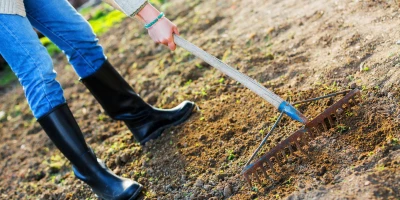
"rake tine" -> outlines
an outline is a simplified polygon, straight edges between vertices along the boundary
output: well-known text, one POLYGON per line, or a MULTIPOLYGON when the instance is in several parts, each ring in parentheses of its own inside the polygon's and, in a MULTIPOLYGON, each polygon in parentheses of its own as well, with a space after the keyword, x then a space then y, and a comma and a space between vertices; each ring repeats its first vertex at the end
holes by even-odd
POLYGON ((321 122, 321 123, 323 127, 324 131, 328 131, 328 127, 326 125, 324 121, 321 122))
POLYGON ((251 180, 248 175, 247 173, 245 174, 244 175, 244 176, 246 180, 250 187, 251 189, 252 187, 252 185, 251 180))
POLYGON ((290 143, 289 144, 288 148, 290 152, 290 155, 294 155, 294 151, 290 143))
POLYGON ((279 166, 282 166, 283 163, 281 161, 278 157, 278 154, 277 154, 274 156, 279 166))
MULTIPOLYGON (((334 127, 335 123, 339 123, 341 118, 339 115, 352 108, 353 104, 357 101, 355 94, 362 99, 359 90, 355 89, 348 93, 341 99, 332 105, 320 114, 310 121, 302 128, 295 132, 283 141, 282 141, 259 159, 253 164, 248 165, 247 163, 242 173, 249 184, 252 187, 251 181, 256 181, 261 184, 262 179, 261 175, 273 181, 271 174, 280 176, 282 172, 278 173, 277 171, 279 167, 275 170, 274 166, 282 166, 286 160, 287 161, 289 156, 301 156, 300 154, 306 155, 310 160, 315 161, 313 156, 304 147, 308 145, 310 140, 322 134, 323 131, 328 129, 334 127), (271 168, 271 172, 266 169, 271 168), (272 160, 273 156, 276 160, 272 160)), ((257 149, 248 163, 252 160, 254 156, 265 142, 267 138, 264 138, 262 144, 257 149)), ((307 102, 320 99, 325 97, 321 97, 306 101, 295 103, 295 104, 307 102)), ((347 91, 328 95, 326 97, 347 93, 347 91)), ((266 137, 268 137, 276 126, 276 122, 271 130, 266 137)), ((282 114, 281 114, 277 121, 279 121, 282 114)))
POLYGON ((261 166, 262 171, 261 169, 262 173, 263 172, 265 178, 270 179, 271 181, 272 177, 271 179, 266 172, 266 168, 262 165, 261 166))
POLYGON ((281 112, 278 118, 271 129, 268 133, 264 138, 260 145, 258 147, 250 158, 245 165, 245 167, 248 166, 253 159, 261 148, 265 143, 266 142, 268 138, 274 130, 281 119, 283 115, 283 112, 281 112))
POLYGON ((267 160, 267 163, 271 169, 271 170, 274 174, 278 175, 280 174, 276 172, 273 166, 273 165, 270 160, 267 160))
POLYGON ((336 121, 339 125, 340 121, 339 114, 335 111, 334 114, 336 118, 336 121))
POLYGON ((318 132, 319 134, 319 129, 316 127, 312 127, 312 129, 311 127, 309 132, 308 130, 308 135, 309 135, 311 139, 316 137, 317 135, 318 132))
POLYGON ((335 124, 335 123, 330 114, 328 117, 328 120, 332 128, 335 124))
POLYGON ((305 156, 306 154, 306 157, 312 160, 313 160, 311 156, 303 149, 297 141, 295 143, 300 152, 302 152, 305 156))
POLYGON ((285 161, 283 162, 287 161, 287 156, 285 151, 284 148, 281 152, 282 158, 283 156, 282 161, 285 161))
POLYGON ((309 99, 305 100, 292 103, 292 105, 300 104, 309 102, 314 101, 316 101, 322 99, 331 97, 336 96, 342 94, 346 94, 352 90, 345 90, 347 91, 343 91, 335 93, 334 93, 319 97, 309 99))
POLYGON ((260 186, 261 184, 262 186, 262 182, 257 171, 254 173, 254 175, 256 179, 260 186))

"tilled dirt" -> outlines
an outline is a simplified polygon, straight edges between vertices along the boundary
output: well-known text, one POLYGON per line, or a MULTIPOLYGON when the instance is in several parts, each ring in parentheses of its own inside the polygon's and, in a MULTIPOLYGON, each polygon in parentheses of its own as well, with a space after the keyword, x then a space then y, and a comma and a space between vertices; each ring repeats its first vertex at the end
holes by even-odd
MULTIPOLYGON (((280 176, 272 175, 273 181, 266 180, 250 189, 240 174, 247 160, 255 150, 278 116, 277 110, 268 103, 228 77, 181 49, 171 52, 164 47, 155 45, 136 21, 127 19, 99 39, 109 59, 132 86, 148 103, 162 108, 171 108, 185 99, 195 101, 198 107, 192 117, 184 124, 165 131, 162 137, 143 146, 135 142, 128 129, 121 123, 110 119, 78 79, 73 70, 61 54, 54 58, 59 80, 65 89, 65 96, 88 142, 97 154, 116 174, 134 179, 145 186, 143 199, 281 199, 399 199, 400 177, 400 68, 397 42, 400 38, 398 25, 400 21, 399 5, 392 1, 247 1, 232 0, 226 1, 192 1, 174 0, 164 6, 166 13, 179 27, 182 36, 262 83, 266 87, 292 102, 343 90, 356 86, 362 91, 362 102, 349 111, 344 112, 339 124, 312 141, 309 146, 310 158, 301 154, 291 157, 278 171, 280 176)), ((5 114, 0 116, 0 199, 78 199, 95 198, 89 187, 74 178, 70 163, 64 158, 47 137, 31 114, 20 86, 15 84, 1 91, 0 110, 5 114)), ((302 126, 285 116, 277 129, 268 140, 259 157, 302 126)), ((311 119, 341 97, 336 97, 318 102, 302 105, 297 107, 311 119)))

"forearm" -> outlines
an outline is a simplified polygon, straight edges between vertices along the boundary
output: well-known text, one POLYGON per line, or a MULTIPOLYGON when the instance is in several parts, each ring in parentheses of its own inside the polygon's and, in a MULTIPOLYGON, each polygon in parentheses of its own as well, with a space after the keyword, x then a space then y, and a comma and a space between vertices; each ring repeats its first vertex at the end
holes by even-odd
POLYGON ((153 20, 157 18, 157 17, 160 13, 156 8, 149 3, 147 3, 138 13, 136 16, 139 20, 145 23, 149 23, 153 20))

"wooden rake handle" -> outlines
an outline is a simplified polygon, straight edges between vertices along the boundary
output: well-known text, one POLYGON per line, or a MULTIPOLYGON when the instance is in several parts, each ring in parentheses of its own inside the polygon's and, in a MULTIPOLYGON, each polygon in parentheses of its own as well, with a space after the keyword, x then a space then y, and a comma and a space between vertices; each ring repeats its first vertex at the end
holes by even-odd
POLYGON ((281 104, 284 100, 274 93, 263 86, 255 80, 242 73, 230 66, 226 64, 217 58, 211 55, 205 51, 191 43, 180 37, 181 36, 174 35, 174 40, 177 45, 185 49, 199 58, 203 60, 210 65, 219 70, 230 77, 239 82, 252 91, 270 103, 278 109, 281 104))

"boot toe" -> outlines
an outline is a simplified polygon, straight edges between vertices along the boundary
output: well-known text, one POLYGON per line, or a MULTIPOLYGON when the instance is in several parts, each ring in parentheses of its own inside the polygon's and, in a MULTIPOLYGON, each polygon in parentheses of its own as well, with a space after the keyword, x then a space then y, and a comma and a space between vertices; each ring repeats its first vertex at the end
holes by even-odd
POLYGON ((131 185, 124 190, 122 194, 119 195, 117 199, 120 200, 133 200, 137 198, 140 194, 142 190, 142 185, 134 181, 132 181, 131 185))
POLYGON ((177 106, 171 109, 160 109, 154 108, 154 112, 145 119, 145 123, 141 124, 131 123, 129 121, 125 121, 128 127, 134 135, 137 140, 142 146, 147 142, 152 139, 157 139, 165 129, 182 124, 190 117, 195 106, 194 102, 189 101, 185 100, 177 106))

